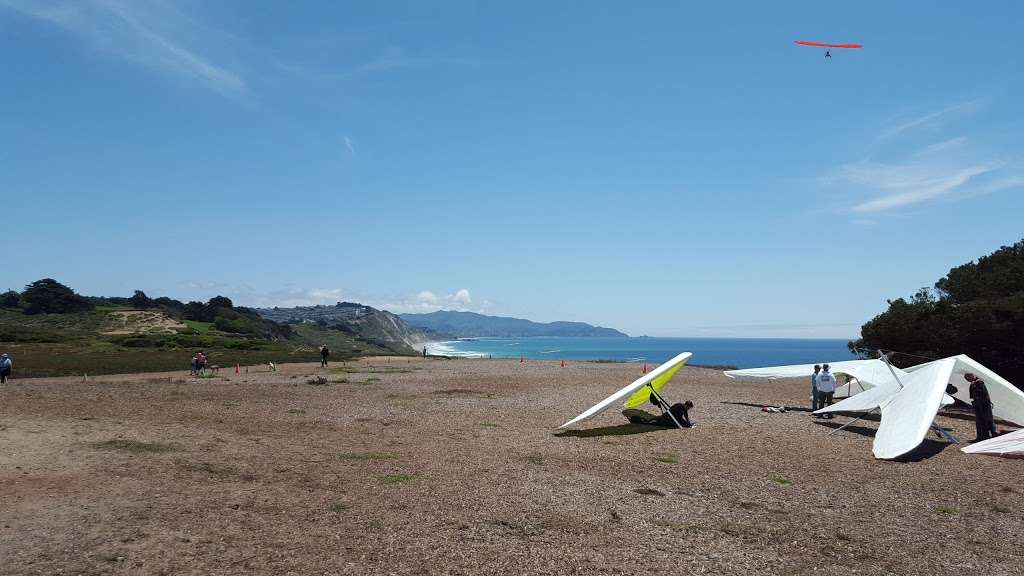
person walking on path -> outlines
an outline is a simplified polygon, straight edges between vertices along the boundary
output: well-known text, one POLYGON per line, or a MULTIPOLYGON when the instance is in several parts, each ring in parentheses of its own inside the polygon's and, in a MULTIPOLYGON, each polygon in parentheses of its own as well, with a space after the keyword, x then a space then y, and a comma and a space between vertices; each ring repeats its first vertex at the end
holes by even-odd
POLYGON ((821 369, 821 366, 816 364, 814 367, 814 371, 811 377, 811 408, 812 412, 818 409, 817 377, 821 369))
POLYGON ((976 435, 974 443, 997 436, 994 422, 992 401, 984 381, 977 377, 972 373, 968 373, 963 376, 970 384, 969 394, 972 401, 972 406, 975 413, 976 435))
POLYGON ((328 358, 330 353, 328 348, 326 344, 325 344, 320 347, 321 363, 321 367, 328 367, 328 358))
POLYGON ((7 353, 3 353, 0 357, 0 384, 5 383, 9 380, 13 367, 13 361, 7 353))
MULTIPOLYGON (((817 400, 818 405, 817 409, 821 409, 832 404, 835 390, 837 382, 835 378, 829 371, 830 368, 828 364, 824 364, 821 371, 816 378, 817 400)), ((829 419, 833 418, 832 414, 824 414, 822 417, 829 419)))

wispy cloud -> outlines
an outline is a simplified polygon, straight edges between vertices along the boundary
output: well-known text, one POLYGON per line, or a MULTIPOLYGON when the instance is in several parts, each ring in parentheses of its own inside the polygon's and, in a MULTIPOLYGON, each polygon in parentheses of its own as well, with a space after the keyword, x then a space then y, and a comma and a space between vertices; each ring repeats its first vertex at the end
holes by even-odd
MULTIPOLYGON (((356 150, 355 150, 353 142, 348 136, 344 136, 344 142, 347 152, 351 154, 355 154, 356 150)), ((372 150, 371 153, 372 155, 372 150)))
POLYGON ((971 112, 978 109, 984 102, 979 98, 944 108, 939 110, 909 118, 904 118, 894 125, 889 127, 882 132, 880 138, 891 138, 911 130, 921 127, 938 125, 946 119, 953 116, 958 113, 962 113, 971 112))
POLYGON ((884 164, 863 163, 844 167, 841 177, 881 195, 867 201, 859 203, 851 208, 852 212, 863 213, 878 212, 924 202, 946 195, 969 182, 973 178, 990 172, 996 167, 992 165, 975 165, 964 167, 946 167, 929 163, 925 164, 910 163, 898 164, 884 164))
POLYGON ((47 22, 76 35, 97 48, 121 58, 152 68, 198 79, 214 90, 223 93, 236 92, 244 87, 244 82, 238 74, 212 62, 209 58, 186 46, 186 42, 176 36, 194 36, 198 31, 163 3, 126 2, 119 0, 83 0, 71 2, 62 0, 35 2, 23 0, 0 0, 0 5, 29 17, 47 22))

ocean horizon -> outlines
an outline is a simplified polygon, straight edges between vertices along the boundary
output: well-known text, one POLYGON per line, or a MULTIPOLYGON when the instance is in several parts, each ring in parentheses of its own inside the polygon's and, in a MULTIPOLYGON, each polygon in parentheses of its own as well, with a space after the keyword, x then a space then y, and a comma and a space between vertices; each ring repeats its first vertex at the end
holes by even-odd
POLYGON ((472 358, 519 358, 535 360, 618 361, 658 364, 686 351, 694 353, 690 363, 696 365, 732 366, 743 368, 778 365, 832 362, 857 358, 846 348, 847 339, 738 338, 617 337, 616 337, 530 337, 526 338, 471 338, 425 344, 428 354, 472 358))

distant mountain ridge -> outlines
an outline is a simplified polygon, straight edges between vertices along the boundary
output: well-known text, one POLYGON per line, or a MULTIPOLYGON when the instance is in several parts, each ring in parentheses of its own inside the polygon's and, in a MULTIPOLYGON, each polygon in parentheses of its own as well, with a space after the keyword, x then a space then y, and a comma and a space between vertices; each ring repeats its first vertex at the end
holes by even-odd
POLYGON ((259 308, 255 310, 263 318, 282 324, 294 324, 313 323, 352 334, 370 342, 378 343, 408 353, 414 351, 417 346, 424 342, 450 338, 449 334, 435 334, 428 330, 411 326, 402 320, 398 315, 361 304, 349 302, 339 302, 335 305, 301 306, 289 308, 259 308))
POLYGON ((401 319, 411 326, 440 333, 450 334, 461 338, 484 337, 534 337, 547 336, 570 337, 626 337, 629 336, 615 329, 596 326, 581 322, 558 321, 549 323, 540 323, 518 318, 491 316, 471 312, 453 311, 438 311, 429 313, 416 314, 412 313, 400 315, 401 319))

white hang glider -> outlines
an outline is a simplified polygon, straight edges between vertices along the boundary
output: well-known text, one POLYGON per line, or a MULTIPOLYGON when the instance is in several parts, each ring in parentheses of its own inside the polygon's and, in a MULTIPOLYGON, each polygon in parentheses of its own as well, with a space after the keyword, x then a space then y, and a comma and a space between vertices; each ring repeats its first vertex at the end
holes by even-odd
MULTIPOLYGON (((624 405, 628 408, 637 407, 648 401, 653 394, 665 407, 670 406, 660 395, 661 390, 685 364, 693 354, 689 352, 684 352, 671 359, 630 384, 622 388, 574 418, 563 424, 558 428, 564 428, 588 419, 603 412, 619 401, 628 398, 624 405)), ((675 422, 677 426, 682 427, 679 422, 675 422)))
POLYGON ((967 446, 961 449, 962 452, 972 454, 981 454, 1024 459, 1024 428, 1016 431, 967 446))
MULTIPOLYGON (((953 403, 953 397, 969 403, 969 384, 963 375, 972 372, 984 380, 993 402, 993 412, 996 417, 1024 426, 1024 393, 994 372, 966 355, 959 355, 902 369, 889 366, 886 360, 864 360, 831 363, 832 371, 850 374, 869 388, 831 406, 818 410, 815 414, 835 412, 862 412, 881 411, 881 421, 872 447, 876 458, 891 459, 902 456, 919 446, 931 428, 955 442, 947 432, 933 424, 940 406, 953 403), (949 383, 958 388, 952 397, 945 393, 949 383)), ((800 365, 725 372, 731 377, 809 377, 813 370, 813 365, 800 365)))
MULTIPOLYGON (((898 379, 908 376, 908 372, 891 366, 885 361, 878 359, 840 361, 828 363, 833 374, 846 374, 854 378, 852 382, 836 387, 834 398, 844 398, 856 395, 878 387, 887 387, 897 391, 900 387, 898 379)), ((810 378, 814 373, 814 364, 803 364, 724 371, 729 378, 765 378, 772 379, 795 378, 810 378)), ((953 399, 946 395, 943 400, 944 405, 953 403, 953 399)))

